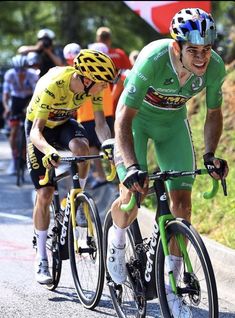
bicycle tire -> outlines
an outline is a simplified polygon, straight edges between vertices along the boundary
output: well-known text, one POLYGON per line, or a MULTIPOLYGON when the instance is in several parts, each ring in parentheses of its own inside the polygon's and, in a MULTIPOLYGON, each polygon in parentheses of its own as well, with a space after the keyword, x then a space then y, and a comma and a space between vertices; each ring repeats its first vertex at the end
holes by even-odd
POLYGON ((68 234, 68 242, 70 265, 74 283, 78 298, 84 307, 88 309, 92 309, 95 308, 100 300, 102 294, 104 281, 104 265, 103 260, 102 237, 102 228, 97 208, 94 201, 90 195, 84 192, 77 195, 75 201, 75 212, 77 218, 78 207, 84 209, 84 204, 87 204, 89 214, 88 218, 92 221, 88 221, 89 226, 85 227, 76 226, 76 231, 78 235, 77 239, 79 247, 78 253, 76 253, 74 246, 74 240, 71 214, 70 216, 68 234), (89 233, 92 228, 93 234, 89 233))
POLYGON ((48 230, 47 240, 46 244, 48 257, 48 261, 49 271, 51 272, 52 280, 53 280, 51 284, 46 284, 45 286, 48 290, 52 291, 56 289, 59 283, 61 275, 62 265, 62 261, 60 255, 60 233, 61 225, 55 217, 55 207, 53 201, 50 206, 50 213, 51 215, 50 226, 48 230))
MULTIPOLYGON (((187 304, 191 311, 192 317, 205 317, 205 312, 208 311, 208 318, 219 318, 218 307, 218 299, 216 283, 213 269, 209 255, 201 237, 200 236, 190 223, 180 218, 176 218, 168 223, 166 226, 168 245, 173 237, 175 243, 176 241, 175 235, 178 234, 183 235, 187 241, 187 250, 193 269, 193 275, 186 273, 183 269, 186 268, 186 264, 182 265, 182 271, 178 275, 179 277, 177 285, 177 290, 180 292, 180 288, 191 287, 191 291, 184 294, 181 293, 182 298, 185 304, 187 304)), ((172 318, 166 296, 165 284, 167 284, 167 274, 165 270, 165 258, 161 241, 159 239, 157 249, 157 254, 155 266, 156 272, 157 289, 161 311, 163 316, 166 318, 172 318)))
POLYGON ((21 186, 24 182, 24 175, 26 162, 25 159, 25 149, 26 145, 24 128, 20 127, 19 128, 19 132, 17 145, 17 149, 16 168, 16 184, 17 186, 21 186))
MULTIPOLYGON (((111 215, 111 211, 109 211, 106 216, 104 223, 104 237, 103 242, 104 258, 106 273, 106 279, 110 294, 112 300, 113 306, 119 318, 124 318, 129 317, 127 318, 136 317, 141 318, 145 317, 146 313, 146 306, 147 304, 145 299, 143 304, 143 308, 140 309, 137 302, 133 287, 128 276, 127 280, 123 285, 118 285, 113 282, 108 272, 106 264, 106 260, 108 241, 108 233, 109 229, 113 224, 111 215)), ((131 257, 136 258, 134 239, 130 230, 127 231, 126 252, 126 261, 129 265, 131 257)))

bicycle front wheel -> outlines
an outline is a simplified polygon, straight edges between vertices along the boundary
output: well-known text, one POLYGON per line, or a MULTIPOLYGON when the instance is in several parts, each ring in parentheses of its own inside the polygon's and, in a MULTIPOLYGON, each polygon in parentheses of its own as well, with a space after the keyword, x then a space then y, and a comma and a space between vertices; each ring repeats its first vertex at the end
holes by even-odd
POLYGON ((95 204, 92 198, 86 193, 82 193, 77 195, 75 203, 76 223, 76 228, 73 230, 71 214, 70 216, 68 244, 69 250, 69 255, 72 274, 78 298, 85 308, 92 309, 97 305, 101 297, 103 288, 104 278, 104 269, 102 243, 102 228, 98 212, 95 204), (79 226, 80 222, 79 217, 81 217, 81 213, 84 213, 83 220, 85 216, 86 225, 79 226))
MULTIPOLYGON (((119 318, 127 317, 128 318, 132 318, 136 317, 141 318, 145 317, 146 313, 146 302, 143 285, 140 272, 140 269, 138 265, 139 261, 137 261, 137 255, 135 251, 135 246, 134 239, 130 230, 128 229, 127 233, 126 248, 126 253, 125 257, 127 266, 128 274, 127 280, 122 285, 118 285, 112 281, 111 277, 107 269, 107 267, 105 264, 106 270, 106 277, 113 305, 119 318)), ((109 211, 106 216, 104 223, 104 235, 103 246, 105 263, 106 265, 106 259, 108 244, 108 232, 113 223, 112 221, 111 212, 109 211)))
MULTIPOLYGON (((169 305, 167 299, 167 293, 169 294, 170 279, 166 268, 169 267, 169 261, 164 256, 162 243, 160 239, 157 248, 157 254, 155 267, 156 271, 157 290, 162 314, 165 318, 170 318, 176 305, 172 302, 180 302, 183 306, 187 306, 187 311, 189 311, 192 317, 198 318, 203 317, 214 318, 218 318, 218 298, 215 277, 209 256, 206 248, 200 236, 190 223, 182 219, 178 218, 171 221, 166 225, 167 238, 168 248, 177 251, 178 256, 182 257, 182 264, 179 265, 173 270, 176 281, 177 293, 171 300, 168 297, 169 305)), ((180 310, 178 316, 181 317, 180 310)))

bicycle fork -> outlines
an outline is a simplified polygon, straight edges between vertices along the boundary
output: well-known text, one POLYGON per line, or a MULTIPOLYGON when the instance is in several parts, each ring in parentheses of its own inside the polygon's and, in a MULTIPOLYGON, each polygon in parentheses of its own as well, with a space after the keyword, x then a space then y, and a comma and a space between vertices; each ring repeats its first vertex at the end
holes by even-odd
MULTIPOLYGON (((177 285, 173 270, 174 268, 174 264, 171 259, 170 250, 169 251, 167 232, 166 228, 166 224, 174 219, 174 217, 171 213, 169 206, 165 189, 164 181, 160 180, 154 180, 154 186, 157 198, 157 216, 158 220, 160 237, 162 243, 163 251, 165 258, 166 269, 169 276, 169 280, 172 290, 176 295, 178 291, 177 289, 177 285)), ((187 250, 187 243, 185 242, 184 237, 180 234, 176 234, 175 238, 179 251, 183 258, 184 264, 186 267, 188 273, 191 274, 193 273, 193 269, 187 250)))

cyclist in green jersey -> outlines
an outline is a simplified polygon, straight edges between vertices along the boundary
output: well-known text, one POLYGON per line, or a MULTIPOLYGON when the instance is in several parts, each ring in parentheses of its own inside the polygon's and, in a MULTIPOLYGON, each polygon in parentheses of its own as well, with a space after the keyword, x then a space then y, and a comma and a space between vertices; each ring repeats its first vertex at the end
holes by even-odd
MULTIPOLYGON (((102 107, 102 91, 108 84, 113 82, 117 76, 117 71, 115 66, 111 59, 106 55, 97 51, 84 49, 75 57, 73 66, 56 67, 52 68, 38 81, 32 98, 27 109, 25 128, 26 128, 27 144, 27 163, 31 178, 37 191, 37 195, 33 214, 35 232, 37 240, 37 251, 36 280, 42 284, 49 284, 52 279, 48 269, 46 246, 47 232, 50 220, 49 208, 55 188, 49 183, 45 186, 39 185, 39 180, 44 177, 46 168, 50 168, 51 165, 57 167, 58 163, 53 160, 53 154, 58 154, 55 145, 69 150, 76 156, 85 155, 89 155, 89 146, 88 137, 83 126, 79 124, 73 117, 73 113, 80 107, 87 98, 92 98, 93 102, 94 108, 102 107)), ((86 180, 89 165, 85 163, 81 163, 79 167, 80 185, 84 187, 86 180)), ((97 134, 101 142, 112 136, 109 128, 99 127, 97 134)))
MULTIPOLYGON (((207 111, 204 128, 205 153, 203 162, 208 169, 212 166, 217 168, 217 172, 210 173, 214 179, 225 178, 228 172, 227 162, 214 156, 221 135, 223 122, 221 109, 222 97, 221 88, 225 75, 225 68, 222 59, 211 49, 216 37, 216 28, 212 16, 200 9, 191 8, 182 10, 175 15, 171 22, 170 31, 173 39, 163 39, 152 42, 142 49, 124 84, 125 88, 120 97, 116 113, 115 130, 115 136, 116 142, 114 151, 117 170, 120 180, 120 196, 112 205, 112 211, 113 225, 109 231, 107 261, 107 267, 112 278, 118 285, 126 281, 125 254, 126 230, 136 217, 138 210, 137 206, 129 213, 125 213, 120 210, 121 204, 129 202, 132 192, 140 192, 143 198, 147 191, 147 177, 141 185, 139 178, 140 172, 147 171, 147 145, 148 139, 152 139, 155 145, 157 157, 157 162, 161 170, 193 170, 195 166, 195 157, 189 124, 187 120, 186 101, 206 88, 206 101, 207 111)), ((170 197, 172 214, 190 220, 191 212, 191 192, 194 179, 189 176, 167 181, 167 189, 170 197)), ((188 308, 178 299, 171 300, 175 297, 169 286, 168 302, 175 305, 170 308, 174 317, 191 317, 188 308)), ((181 264, 181 259, 173 249, 171 257, 175 273, 179 272, 181 264)))

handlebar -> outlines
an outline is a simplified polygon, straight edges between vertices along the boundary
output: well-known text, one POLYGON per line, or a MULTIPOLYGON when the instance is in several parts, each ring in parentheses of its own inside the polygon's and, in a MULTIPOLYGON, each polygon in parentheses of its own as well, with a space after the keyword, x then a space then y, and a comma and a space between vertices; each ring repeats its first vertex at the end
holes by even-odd
MULTIPOLYGON (((149 175, 149 180, 153 180, 160 179, 165 181, 166 180, 176 177, 191 175, 199 175, 208 174, 207 169, 197 169, 193 171, 168 171, 158 172, 151 175, 149 175)), ((217 194, 219 187, 219 180, 212 178, 212 189, 209 191, 203 193, 203 198, 206 199, 211 199, 217 194)), ((132 210, 136 204, 136 198, 135 194, 132 194, 131 197, 130 201, 126 204, 122 204, 121 206, 121 210, 125 212, 128 212, 132 210)), ((225 197, 227 195, 227 191, 226 180, 222 178, 221 183, 225 197)))
MULTIPOLYGON (((104 154, 102 153, 98 155, 77 156, 60 157, 56 154, 54 154, 52 155, 52 159, 57 162, 58 160, 61 164, 61 162, 70 163, 75 162, 77 163, 86 161, 90 160, 99 159, 110 159, 104 154)), ((39 180, 39 184, 43 186, 47 184, 50 180, 50 170, 55 168, 56 167, 52 167, 48 169, 46 169, 45 175, 43 179, 39 180)), ((114 180, 114 179, 116 175, 116 170, 115 165, 111 163, 111 161, 110 160, 111 171, 106 177, 107 180, 110 181, 114 180)))

